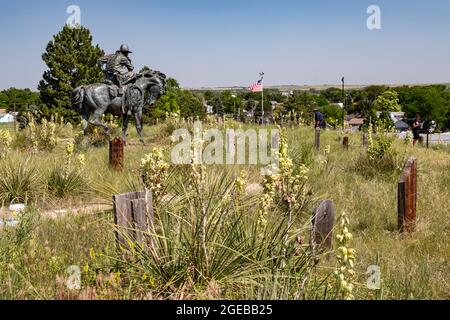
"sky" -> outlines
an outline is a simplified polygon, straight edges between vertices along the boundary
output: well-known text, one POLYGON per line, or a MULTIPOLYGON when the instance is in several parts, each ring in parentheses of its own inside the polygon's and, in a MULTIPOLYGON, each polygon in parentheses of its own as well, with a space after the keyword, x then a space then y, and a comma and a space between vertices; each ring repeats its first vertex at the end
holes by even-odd
POLYGON ((0 0, 0 90, 12 87, 36 89, 46 67, 41 58, 47 44, 63 27, 70 15, 67 11, 68 5, 78 5, 81 11, 81 24, 90 29, 94 42, 107 52, 115 52, 122 43, 127 43, 133 52, 131 57, 137 70, 146 65, 178 80, 183 87, 247 86, 258 79, 259 72, 265 71, 265 85, 312 85, 339 84, 343 75, 349 84, 406 84, 450 82, 450 0, 317 0, 312 1, 294 0, 153 0, 145 1, 89 0, 0 0), (367 25, 369 5, 378 5, 381 13, 381 29, 369 30, 367 25))

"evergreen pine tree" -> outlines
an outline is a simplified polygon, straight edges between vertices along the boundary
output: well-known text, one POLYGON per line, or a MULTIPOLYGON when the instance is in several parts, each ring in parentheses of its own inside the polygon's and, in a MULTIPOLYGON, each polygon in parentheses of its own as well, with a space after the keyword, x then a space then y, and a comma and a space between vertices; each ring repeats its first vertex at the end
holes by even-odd
POLYGON ((97 82, 102 81, 103 77, 102 71, 97 65, 97 61, 104 53, 98 45, 92 46, 92 37, 89 30, 83 27, 73 28, 65 25, 61 31, 48 43, 46 50, 41 57, 48 67, 48 70, 44 72, 43 77, 38 86, 40 93, 41 100, 48 108, 52 113, 57 112, 72 122, 77 122, 79 117, 76 111, 72 110, 70 100, 73 89, 80 85, 84 85, 97 82))

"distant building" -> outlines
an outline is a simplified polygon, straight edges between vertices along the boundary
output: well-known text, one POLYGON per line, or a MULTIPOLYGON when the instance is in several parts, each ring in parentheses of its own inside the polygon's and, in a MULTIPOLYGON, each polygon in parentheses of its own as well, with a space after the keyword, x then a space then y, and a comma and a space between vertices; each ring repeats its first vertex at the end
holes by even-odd
POLYGON ((294 92, 292 91, 285 91, 287 92, 282 92, 282 96, 289 97, 289 96, 293 96, 294 92))
MULTIPOLYGON (((404 121, 405 119, 405 112, 389 112, 389 117, 393 124, 396 130, 401 132, 406 131, 408 131, 410 128, 408 124, 404 121)), ((377 117, 380 117, 382 112, 376 112, 377 117)))
POLYGON ((14 115, 10 113, 0 113, 0 123, 13 123, 14 121, 14 115))
POLYGON ((0 109, 0 123, 10 123, 14 122, 14 113, 12 112, 8 113, 7 114, 6 109, 0 109))
POLYGON ((350 126, 352 130, 356 130, 360 128, 363 124, 364 126, 365 119, 361 118, 353 118, 348 121, 348 125, 350 126))
POLYGON ((204 106, 206 110, 207 115, 208 114, 212 114, 214 113, 213 111, 213 107, 209 105, 205 104, 204 106))
MULTIPOLYGON (((405 112, 389 112, 389 116, 393 123, 396 123, 398 121, 403 121, 405 117, 405 112)), ((382 112, 376 112, 377 117, 380 117, 382 112)))

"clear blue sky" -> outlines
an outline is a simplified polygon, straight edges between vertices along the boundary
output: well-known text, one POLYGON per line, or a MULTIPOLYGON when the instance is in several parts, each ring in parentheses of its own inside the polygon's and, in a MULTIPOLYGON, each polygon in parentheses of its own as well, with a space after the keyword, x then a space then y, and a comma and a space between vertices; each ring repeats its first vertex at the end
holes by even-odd
POLYGON ((68 17, 65 9, 73 3, 81 7, 81 24, 91 30, 94 42, 110 53, 115 51, 121 43, 128 43, 134 53, 132 58, 136 68, 147 65, 179 80, 183 87, 247 85, 256 80, 260 71, 266 72, 266 85, 293 84, 301 85, 338 84, 343 74, 347 82, 353 84, 450 82, 450 0, 317 0, 313 1, 293 0, 189 0, 111 1, 95 0, 22 0, 12 1, 0 0, 0 89, 15 87, 36 89, 45 67, 41 59, 41 55, 52 36, 62 28, 68 17), (367 8, 372 3, 381 7, 382 30, 371 31, 366 28, 367 8))

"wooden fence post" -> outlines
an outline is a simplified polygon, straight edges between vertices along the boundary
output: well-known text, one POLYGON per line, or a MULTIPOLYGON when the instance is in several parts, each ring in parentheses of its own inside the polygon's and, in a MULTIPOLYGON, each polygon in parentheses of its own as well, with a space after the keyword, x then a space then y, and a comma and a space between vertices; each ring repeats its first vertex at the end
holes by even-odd
POLYGON ((320 148, 320 131, 321 131, 320 127, 316 127, 318 128, 315 128, 315 146, 316 150, 319 150, 320 148))
POLYGON ((349 137, 347 136, 346 135, 343 139, 343 146, 345 150, 348 150, 349 148, 349 137))
POLYGON ((318 251, 328 250, 332 248, 332 242, 333 238, 332 236, 334 224, 335 210, 335 203, 331 200, 322 200, 313 212, 312 227, 311 236, 310 240, 312 249, 314 255, 318 251))
POLYGON ((404 169, 399 181, 398 186, 398 228, 400 232, 412 232, 415 230, 416 216, 417 185, 417 160, 415 157, 411 157, 407 162, 404 169))
POLYGON ((121 138, 117 137, 113 138, 115 139, 110 140, 109 149, 109 162, 110 166, 114 169, 119 170, 123 169, 124 161, 124 144, 121 138))

